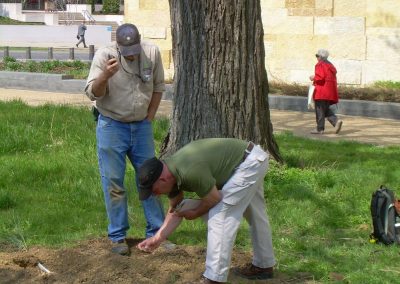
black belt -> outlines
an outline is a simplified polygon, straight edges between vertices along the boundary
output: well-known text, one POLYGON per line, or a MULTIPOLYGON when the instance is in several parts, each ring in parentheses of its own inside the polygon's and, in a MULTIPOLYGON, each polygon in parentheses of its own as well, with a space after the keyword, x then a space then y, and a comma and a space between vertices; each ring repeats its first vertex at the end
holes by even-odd
POLYGON ((254 144, 254 143, 250 141, 247 146, 244 152, 244 153, 243 157, 242 162, 246 160, 246 159, 253 149, 255 145, 254 144))

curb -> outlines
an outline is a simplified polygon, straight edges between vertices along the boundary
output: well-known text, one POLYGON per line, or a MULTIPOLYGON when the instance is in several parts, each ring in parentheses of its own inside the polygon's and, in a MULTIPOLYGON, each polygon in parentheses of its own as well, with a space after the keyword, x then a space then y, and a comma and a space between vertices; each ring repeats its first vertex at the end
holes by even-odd
MULTIPOLYGON (((68 76, 60 74, 33 73, 27 72, 20 72, 0 71, 0 84, 3 88, 16 89, 35 90, 51 92, 74 93, 83 93, 86 82, 86 80, 75 80, 68 76)), ((400 120, 400 103, 382 102, 354 100, 339 100, 338 108, 334 110, 338 114, 379 118, 393 119, 400 120)), ((296 96, 269 95, 269 106, 271 109, 296 111, 305 112, 314 112, 307 109, 307 98, 296 96)), ((166 84, 166 90, 163 94, 162 100, 172 100, 174 91, 172 84, 166 84)))
MULTIPOLYGON (((22 72, 0 71, 0 86, 3 88, 13 89, 32 90, 51 92, 78 94, 77 93, 83 94, 86 83, 86 80, 78 79, 74 79, 70 75, 40 73, 22 72)), ((163 94, 162 100, 172 100, 173 94, 173 88, 171 84, 166 84, 166 90, 163 94)))

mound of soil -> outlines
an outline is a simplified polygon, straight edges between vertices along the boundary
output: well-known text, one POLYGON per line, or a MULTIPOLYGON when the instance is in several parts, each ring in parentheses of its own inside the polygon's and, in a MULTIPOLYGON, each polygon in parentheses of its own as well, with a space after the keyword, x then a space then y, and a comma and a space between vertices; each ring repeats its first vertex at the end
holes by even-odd
MULTIPOLYGON (((141 240, 128 240, 131 250, 131 256, 121 256, 110 253, 110 243, 105 238, 83 242, 74 248, 52 249, 35 247, 25 251, 12 251, 0 252, 0 283, 136 283, 160 283, 164 284, 173 283, 197 283, 201 278, 203 272, 206 249, 201 247, 177 246, 171 250, 160 248, 150 254, 141 252, 135 246, 141 240), (40 267, 47 269, 50 273, 45 272, 40 267)), ((274 279, 266 281, 247 281, 230 274, 229 283, 307 283, 313 278, 308 274, 301 273, 291 277, 277 272, 274 279)), ((232 259, 233 266, 242 265, 252 260, 249 252, 235 250, 232 259)))

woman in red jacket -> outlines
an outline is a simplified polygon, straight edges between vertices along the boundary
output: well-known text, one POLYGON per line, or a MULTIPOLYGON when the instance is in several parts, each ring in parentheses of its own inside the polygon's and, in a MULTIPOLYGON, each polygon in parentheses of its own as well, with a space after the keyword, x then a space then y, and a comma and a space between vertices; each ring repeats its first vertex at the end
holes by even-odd
POLYGON ((341 119, 340 121, 330 108, 330 105, 335 104, 339 101, 337 88, 336 69, 332 63, 327 60, 329 53, 326 49, 319 49, 316 55, 318 62, 315 66, 315 75, 311 75, 310 79, 313 83, 315 87, 314 96, 317 127, 315 130, 311 131, 311 134, 323 134, 325 129, 325 117, 335 128, 335 133, 339 133, 343 123, 341 119))

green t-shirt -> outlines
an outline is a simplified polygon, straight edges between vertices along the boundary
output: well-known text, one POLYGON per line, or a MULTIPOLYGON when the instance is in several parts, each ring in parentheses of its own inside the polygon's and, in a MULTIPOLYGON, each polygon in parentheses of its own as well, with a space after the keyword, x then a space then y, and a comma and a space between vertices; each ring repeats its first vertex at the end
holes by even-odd
POLYGON ((244 153, 248 142, 232 138, 208 138, 194 141, 186 145, 169 158, 164 161, 168 168, 177 180, 177 188, 174 190, 194 192, 201 198, 208 194, 215 184, 220 191, 226 182, 231 176, 233 172, 243 159, 244 153))

